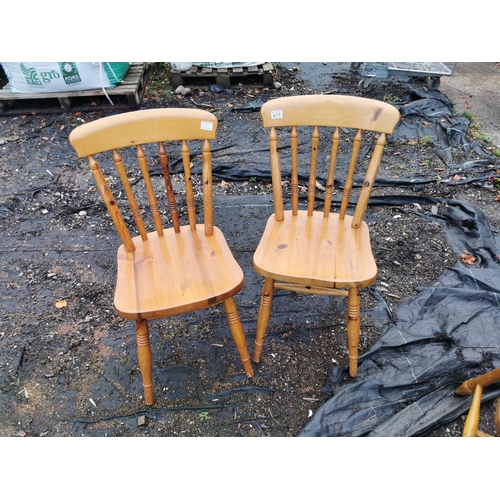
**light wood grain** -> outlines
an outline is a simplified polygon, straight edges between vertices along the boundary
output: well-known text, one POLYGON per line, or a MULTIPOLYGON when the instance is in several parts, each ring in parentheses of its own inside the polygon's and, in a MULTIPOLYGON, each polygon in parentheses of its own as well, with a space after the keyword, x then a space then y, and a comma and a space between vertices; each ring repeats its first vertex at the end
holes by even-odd
POLYGON ((215 139, 218 122, 216 116, 204 110, 194 109, 167 108, 163 109, 143 110, 110 116, 90 122, 75 129, 69 134, 69 140, 79 157, 83 157, 114 149, 124 148, 141 144, 164 141, 171 141, 215 139))
POLYGON ((291 211, 284 211, 284 221, 276 221, 273 215, 269 218, 259 244, 254 254, 253 263, 254 269, 262 276, 309 286, 332 288, 343 288, 369 286, 376 280, 377 267, 372 253, 368 225, 363 222, 359 230, 351 227, 352 216, 347 215, 342 221, 338 214, 332 214, 326 219, 321 212, 316 211, 310 216, 304 211, 298 211, 297 216, 293 216, 291 211))
POLYGON ((115 296, 115 307, 122 317, 132 320, 141 319, 152 319, 182 314, 222 303, 225 299, 234 295, 242 289, 244 282, 243 272, 233 256, 220 229, 215 226, 213 236, 205 236, 203 225, 198 224, 194 232, 189 226, 181 226, 179 234, 172 228, 167 228, 163 237, 159 237, 156 232, 149 233, 147 241, 143 242, 138 236, 133 239, 136 250, 128 253, 124 246, 119 247, 117 255, 118 270, 115 296))

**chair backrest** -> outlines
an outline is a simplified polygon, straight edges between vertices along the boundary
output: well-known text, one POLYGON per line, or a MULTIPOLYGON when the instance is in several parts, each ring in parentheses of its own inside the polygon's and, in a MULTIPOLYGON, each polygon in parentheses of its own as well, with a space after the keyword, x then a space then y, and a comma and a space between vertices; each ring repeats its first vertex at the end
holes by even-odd
POLYGON ((333 128, 331 135, 331 146, 328 150, 330 156, 323 205, 324 216, 329 217, 332 202, 335 176, 335 169, 342 139, 343 148, 345 144, 352 143, 349 165, 343 191, 340 210, 340 218, 344 219, 350 199, 355 169, 360 151, 364 131, 377 132, 378 136, 366 172, 351 225, 355 228, 359 227, 363 219, 379 166, 386 141, 386 135, 392 133, 400 117, 399 111, 390 104, 370 99, 348 96, 326 95, 310 95, 278 98, 267 102, 262 106, 261 111, 264 127, 270 128, 270 156, 273 182, 274 204, 276 220, 281 221, 284 216, 283 209, 282 176, 278 140, 278 129, 282 127, 291 127, 289 136, 291 151, 291 198, 293 215, 297 215, 299 194, 299 164, 299 127, 312 127, 311 152, 308 168, 309 173, 307 194, 308 204, 308 214, 312 215, 315 206, 318 158, 320 143, 320 127, 333 128), (354 138, 350 133, 346 129, 354 129, 354 138))
POLYGON ((134 194, 124 162, 124 155, 117 150, 124 148, 134 148, 140 170, 145 184, 149 206, 155 229, 160 237, 164 232, 157 199, 154 191, 145 152, 144 144, 158 143, 158 156, 164 178, 170 216, 175 232, 180 232, 179 213, 169 171, 169 154, 164 142, 173 142, 180 151, 184 169, 186 203, 190 228, 195 231, 197 226, 194 194, 191 177, 190 152, 188 140, 202 140, 203 214, 204 233, 211 236, 213 229, 212 178, 211 150, 209 141, 215 139, 218 121, 213 114, 203 110, 170 108, 135 111, 107 117, 79 126, 70 133, 69 140, 79 157, 88 157, 88 161, 98 187, 126 250, 132 252, 135 248, 130 233, 110 188, 95 157, 98 153, 111 152, 112 160, 117 170, 131 210, 133 219, 143 241, 147 240, 147 233, 141 210, 134 194))

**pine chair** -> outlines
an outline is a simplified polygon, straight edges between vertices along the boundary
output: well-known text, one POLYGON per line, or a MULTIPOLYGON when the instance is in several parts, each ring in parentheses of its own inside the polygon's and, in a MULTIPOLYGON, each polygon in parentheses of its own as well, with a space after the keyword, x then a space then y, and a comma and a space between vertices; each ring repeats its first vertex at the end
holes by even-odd
POLYGON ((235 260, 221 231, 214 225, 212 195, 212 171, 210 141, 216 139, 217 117, 206 111, 191 109, 156 109, 125 113, 100 119, 80 126, 71 132, 69 140, 79 157, 87 156, 90 168, 122 242, 117 253, 117 276, 114 303, 119 315, 126 319, 135 320, 139 364, 142 376, 146 405, 153 405, 152 362, 148 325, 149 320, 183 314, 223 303, 233 338, 241 357, 246 375, 252 377, 253 371, 243 329, 233 297, 244 285, 243 272, 235 260), (121 180, 138 234, 132 237, 95 156, 103 152, 109 152, 121 180), (166 196, 172 227, 164 228, 148 167, 144 145, 157 142, 157 149, 165 183, 166 196), (181 225, 169 171, 169 161, 165 141, 169 148, 178 147, 183 161, 185 180, 185 196, 189 225, 181 225), (138 159, 132 163, 142 176, 155 230, 148 232, 137 199, 137 185, 133 191, 124 163, 127 150, 121 153, 117 150, 131 147, 138 159), (187 143, 192 140, 199 140, 202 147, 203 209, 203 223, 196 222, 195 200, 190 171, 190 150, 187 143))
MULTIPOLYGON (((470 408, 464 426, 462 437, 491 437, 478 429, 481 400, 483 392, 483 388, 489 385, 500 381, 500 367, 477 377, 469 379, 456 389, 455 394, 459 396, 473 395, 470 408)), ((497 403, 495 415, 495 424, 497 433, 500 437, 500 398, 497 403)))
POLYGON ((386 134, 392 133, 400 117, 398 110, 389 104, 369 99, 347 96, 312 95, 280 98, 266 102, 261 109, 263 126, 270 129, 270 159, 273 185, 274 213, 268 220, 262 237, 253 257, 253 266, 256 272, 265 277, 258 316, 253 358, 255 364, 260 361, 264 338, 269 324, 274 289, 311 294, 348 297, 347 327, 349 354, 349 374, 353 377, 357 376, 358 347, 360 328, 360 309, 359 288, 371 285, 376 280, 377 268, 372 252, 368 227, 363 219, 386 142, 386 134), (377 138, 353 215, 347 213, 357 163, 364 130, 376 132, 377 138), (330 159, 325 161, 328 171, 322 211, 315 211, 316 188, 320 132, 326 129, 331 137, 330 159), (352 144, 352 149, 339 212, 331 214, 336 162, 346 144, 352 144), (286 135, 291 147, 291 210, 284 210, 283 184, 277 135, 286 135), (305 166, 299 164, 299 127, 306 127, 306 135, 312 129, 310 157, 305 166), (304 167, 308 179, 307 209, 299 209, 299 175, 304 167), (348 135, 347 129, 353 129, 354 137, 348 135), (341 143, 342 134, 347 139, 341 143))

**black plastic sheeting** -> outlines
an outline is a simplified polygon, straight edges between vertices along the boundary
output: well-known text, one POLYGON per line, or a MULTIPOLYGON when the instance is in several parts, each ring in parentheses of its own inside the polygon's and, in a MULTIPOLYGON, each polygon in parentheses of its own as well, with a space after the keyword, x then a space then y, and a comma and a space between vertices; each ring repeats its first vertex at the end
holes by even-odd
POLYGON ((438 149, 437 155, 447 164, 452 164, 452 147, 461 149, 463 153, 468 154, 472 152, 488 157, 492 157, 491 153, 476 140, 470 141, 466 135, 470 122, 469 118, 455 115, 452 102, 443 94, 437 91, 428 91, 410 87, 408 93, 409 102, 402 106, 396 105, 400 112, 402 119, 397 126, 392 137, 396 139, 404 139, 408 140, 425 137, 430 137, 438 149))
MULTIPOLYGON (((458 262, 455 267, 446 269, 434 286, 419 289, 417 297, 400 305, 396 311, 397 321, 386 314, 387 324, 379 341, 360 357, 357 379, 349 378, 347 368, 336 368, 331 373, 328 388, 332 396, 309 420, 298 436, 422 436, 436 426, 452 420, 468 410, 471 398, 454 396, 454 391, 463 381, 500 366, 500 241, 484 215, 476 206, 449 199, 447 214, 439 219, 447 228, 446 234, 449 244, 459 256, 465 249, 477 258, 474 266, 458 262)), ((500 396, 500 387, 493 385, 484 390, 483 402, 500 396)))

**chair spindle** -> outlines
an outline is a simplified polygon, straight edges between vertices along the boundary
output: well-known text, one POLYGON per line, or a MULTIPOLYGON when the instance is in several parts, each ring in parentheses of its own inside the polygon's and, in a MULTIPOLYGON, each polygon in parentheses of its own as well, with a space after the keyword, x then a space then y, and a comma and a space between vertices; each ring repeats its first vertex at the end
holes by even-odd
POLYGON ((101 170, 98 163, 92 155, 88 155, 88 161, 89 165, 99 190, 112 219, 126 250, 130 252, 135 251, 135 246, 114 198, 101 170))
POLYGON ((368 203, 378 171, 380 163, 383 153, 386 141, 386 134, 381 132, 376 144, 368 167, 366 171, 365 177, 351 225, 354 228, 359 228, 364 218, 368 203))
POLYGON ((168 163, 168 155, 164 143, 160 141, 158 144, 158 152, 162 168, 163 175, 165 183, 170 216, 172 221, 172 224, 176 233, 180 233, 180 229, 179 216, 175 196, 172 185, 171 180, 168 163))
POLYGON ((128 200, 130 209, 135 223, 143 242, 147 240, 147 234, 140 210, 130 185, 126 171, 123 162, 122 157, 117 150, 113 150, 112 157, 116 168, 118 172, 128 200))
POLYGON ((332 135, 332 142, 330 164, 328 176, 325 188, 324 215, 327 219, 330 213, 333 196, 333 191, 335 175, 335 170, 338 148, 340 140, 340 134, 339 127, 336 127, 332 135))
POLYGON ((213 207, 212 184, 212 173, 211 154, 210 141, 205 140, 202 147, 202 176, 204 200, 204 221, 205 235, 210 237, 213 233, 214 222, 213 219, 213 207))
POLYGON ((346 179, 342 197, 340 212, 339 216, 340 220, 344 219, 346 214, 350 198, 353 182, 354 173, 356 165, 360 147, 362 139, 362 131, 363 130, 359 129, 356 134, 354 138, 350 163, 348 174, 346 179))
POLYGON ((278 148, 278 139, 275 127, 270 127, 270 158, 273 186, 273 191, 275 215, 276 221, 284 221, 283 201, 282 192, 281 175, 280 158, 278 148))
POLYGON ((298 165, 297 161, 298 155, 298 131, 296 126, 293 126, 290 135, 292 155, 292 164, 291 187, 292 212, 295 217, 298 212, 298 196, 299 192, 298 177, 298 165))
POLYGON ((316 125, 313 130, 312 137, 311 161, 309 182, 308 185, 308 216, 312 216, 314 211, 315 198, 316 192, 316 174, 317 160, 319 145, 319 129, 316 125))
POLYGON ((190 151, 186 140, 182 140, 182 146, 181 151, 184 168, 185 177, 186 193, 186 200, 190 230, 196 230, 196 214, 194 200, 194 196, 192 184, 190 161, 190 151))
POLYGON ((139 163, 144 180, 147 192, 148 199, 152 216, 156 230, 159 236, 163 236, 163 229, 159 211, 158 206, 157 200, 155 195, 150 177, 145 153, 141 145, 139 143, 136 147, 136 152, 139 163))

